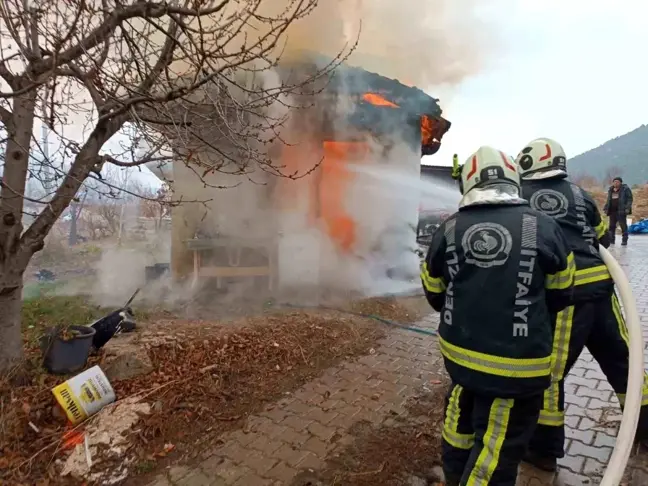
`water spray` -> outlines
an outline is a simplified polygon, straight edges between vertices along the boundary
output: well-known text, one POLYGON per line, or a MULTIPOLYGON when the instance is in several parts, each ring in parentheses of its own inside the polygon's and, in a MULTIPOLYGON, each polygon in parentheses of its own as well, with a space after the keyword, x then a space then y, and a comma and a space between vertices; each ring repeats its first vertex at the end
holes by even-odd
POLYGON ((644 371, 644 355, 643 350, 644 344, 641 326, 634 296, 631 290, 630 284, 625 273, 615 258, 605 248, 601 247, 600 254, 612 277, 619 291, 619 295, 625 311, 626 322, 629 335, 629 369, 625 405, 616 443, 600 486, 617 486, 621 483, 632 449, 639 419, 642 399, 642 395, 644 371))

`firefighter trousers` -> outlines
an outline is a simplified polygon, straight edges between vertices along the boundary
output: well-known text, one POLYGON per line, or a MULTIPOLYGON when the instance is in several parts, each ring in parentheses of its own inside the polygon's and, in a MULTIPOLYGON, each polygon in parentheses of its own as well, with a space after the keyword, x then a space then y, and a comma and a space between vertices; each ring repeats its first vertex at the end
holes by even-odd
MULTIPOLYGON (((552 358, 552 384, 545 392, 538 425, 529 445, 529 452, 541 457, 560 458, 564 456, 565 433, 564 428, 564 380, 586 346, 598 363, 622 405, 625 399, 629 362, 629 335, 617 296, 612 291, 609 297, 577 304, 564 310, 557 315, 552 358)), ((644 376, 642 407, 637 433, 637 440, 648 439, 648 379, 644 376)))
POLYGON ((523 458, 528 443, 535 429, 542 403, 542 393, 532 397, 520 399, 488 397, 468 391, 456 383, 450 387, 446 400, 443 429, 442 454, 444 474, 448 485, 475 486, 514 486, 516 482, 518 467, 523 458))

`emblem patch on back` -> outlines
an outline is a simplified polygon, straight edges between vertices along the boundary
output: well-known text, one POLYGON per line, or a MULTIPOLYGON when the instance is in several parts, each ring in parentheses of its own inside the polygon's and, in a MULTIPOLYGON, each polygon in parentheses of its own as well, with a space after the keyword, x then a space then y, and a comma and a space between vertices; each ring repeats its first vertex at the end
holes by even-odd
POLYGON ((462 238, 462 245, 467 263, 475 265, 482 268, 487 268, 504 265, 508 258, 512 248, 512 237, 510 233, 504 226, 494 223, 477 223, 468 228, 462 238))
POLYGON ((560 192, 550 189, 542 189, 533 194, 529 201, 531 207, 547 215, 557 219, 562 218, 568 214, 569 203, 566 197, 560 192))

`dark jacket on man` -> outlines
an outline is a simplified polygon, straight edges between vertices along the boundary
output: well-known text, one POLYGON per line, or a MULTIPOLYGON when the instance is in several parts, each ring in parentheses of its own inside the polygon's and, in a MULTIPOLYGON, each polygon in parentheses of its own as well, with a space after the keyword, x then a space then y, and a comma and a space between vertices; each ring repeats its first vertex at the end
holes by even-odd
POLYGON ((625 184, 619 176, 614 180, 621 183, 617 191, 613 185, 609 189, 606 203, 604 207, 604 211, 609 217, 609 225, 610 243, 614 245, 615 235, 617 225, 621 226, 622 236, 622 245, 627 245, 628 239, 628 228, 626 216, 632 214, 633 195, 631 189, 625 184))
POLYGON ((633 195, 631 190, 627 184, 621 184, 618 191, 618 198, 613 198, 614 193, 615 191, 614 186, 610 186, 604 208, 605 214, 609 216, 614 212, 620 216, 632 215, 633 195))

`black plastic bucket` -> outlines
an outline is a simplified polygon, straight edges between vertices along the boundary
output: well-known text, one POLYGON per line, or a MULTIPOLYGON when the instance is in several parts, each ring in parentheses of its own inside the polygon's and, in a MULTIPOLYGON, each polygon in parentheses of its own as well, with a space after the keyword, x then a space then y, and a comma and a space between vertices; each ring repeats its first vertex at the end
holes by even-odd
POLYGON ((93 338, 96 332, 94 328, 87 326, 69 325, 67 329, 72 335, 69 339, 65 340, 60 335, 62 328, 49 328, 46 333, 40 340, 40 345, 43 356, 43 365, 50 373, 62 375, 74 373, 83 369, 85 366, 91 350, 93 338))
POLYGON ((170 263, 158 263, 151 266, 145 266, 145 281, 148 283, 157 280, 170 270, 170 263))

